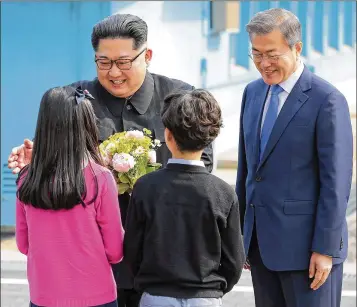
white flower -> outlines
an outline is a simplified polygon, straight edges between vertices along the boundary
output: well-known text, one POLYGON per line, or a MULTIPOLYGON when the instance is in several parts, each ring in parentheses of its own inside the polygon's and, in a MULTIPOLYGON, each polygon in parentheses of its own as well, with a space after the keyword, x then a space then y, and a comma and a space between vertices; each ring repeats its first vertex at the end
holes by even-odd
POLYGON ((125 136, 129 138, 130 137, 140 139, 144 138, 144 135, 142 131, 137 130, 133 130, 131 131, 127 131, 125 136))
POLYGON ((159 147, 161 146, 161 141, 157 139, 155 139, 154 142, 154 146, 159 147))
POLYGON ((156 152, 154 150, 150 150, 148 153, 149 161, 151 163, 156 163, 156 152))
POLYGON ((142 146, 138 146, 140 147, 137 147, 135 151, 132 153, 135 155, 140 155, 144 153, 145 151, 145 150, 142 146))

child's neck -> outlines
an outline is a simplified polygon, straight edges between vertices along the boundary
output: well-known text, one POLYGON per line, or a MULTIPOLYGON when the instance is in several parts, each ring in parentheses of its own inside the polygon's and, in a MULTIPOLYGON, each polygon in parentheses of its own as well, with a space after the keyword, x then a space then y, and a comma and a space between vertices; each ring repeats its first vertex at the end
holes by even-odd
POLYGON ((176 159, 193 160, 197 160, 199 161, 201 159, 202 151, 198 151, 200 152, 178 152, 172 153, 172 158, 176 159))

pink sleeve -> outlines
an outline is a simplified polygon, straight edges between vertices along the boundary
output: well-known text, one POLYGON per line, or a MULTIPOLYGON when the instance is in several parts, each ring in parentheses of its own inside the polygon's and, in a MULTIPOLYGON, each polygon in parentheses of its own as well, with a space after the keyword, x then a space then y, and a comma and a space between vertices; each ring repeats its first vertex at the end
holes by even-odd
POLYGON ((97 181, 104 185, 98 198, 97 213, 96 217, 102 236, 106 254, 109 262, 112 263, 117 263, 121 261, 123 256, 123 248, 124 230, 122 225, 119 204, 117 186, 112 174, 109 172, 103 172, 101 180, 97 181))
POLYGON ((28 249, 29 245, 28 240, 28 230, 25 211, 24 205, 17 197, 16 200, 16 222, 15 233, 17 246, 20 252, 23 254, 27 255, 28 253, 28 249))

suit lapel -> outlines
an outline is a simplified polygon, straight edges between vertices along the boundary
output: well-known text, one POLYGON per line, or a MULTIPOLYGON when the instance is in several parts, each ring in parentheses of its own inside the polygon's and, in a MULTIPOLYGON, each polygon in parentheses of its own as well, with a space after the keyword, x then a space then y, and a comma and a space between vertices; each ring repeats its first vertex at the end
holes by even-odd
POLYGON ((262 158, 258 167, 258 170, 264 163, 268 157, 278 141, 291 120, 297 112, 307 100, 309 97, 303 92, 311 88, 311 72, 305 67, 301 77, 295 85, 286 100, 282 108, 276 121, 270 136, 267 144, 262 158))
POLYGON ((264 85, 261 91, 261 95, 257 94, 255 101, 256 105, 254 110, 257 110, 256 116, 253 117, 257 119, 254 122, 254 126, 255 132, 254 130, 255 139, 255 143, 254 152, 256 160, 255 160, 257 164, 259 163, 260 149, 261 124, 264 107, 267 95, 268 95, 269 85, 268 85, 264 83, 264 85))

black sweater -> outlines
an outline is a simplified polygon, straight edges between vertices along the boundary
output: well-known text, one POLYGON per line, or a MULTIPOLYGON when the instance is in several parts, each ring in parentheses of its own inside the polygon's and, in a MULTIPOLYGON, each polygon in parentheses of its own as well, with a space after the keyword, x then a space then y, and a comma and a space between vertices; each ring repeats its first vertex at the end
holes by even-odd
POLYGON ((134 275, 134 286, 136 290, 154 295, 182 298, 213 297, 217 298, 230 291, 240 278, 245 258, 240 226, 240 222, 237 196, 232 188, 225 182, 208 172, 204 167, 178 164, 168 164, 164 169, 145 175, 138 180, 133 191, 127 217, 124 244, 124 261, 128 263, 134 275))

